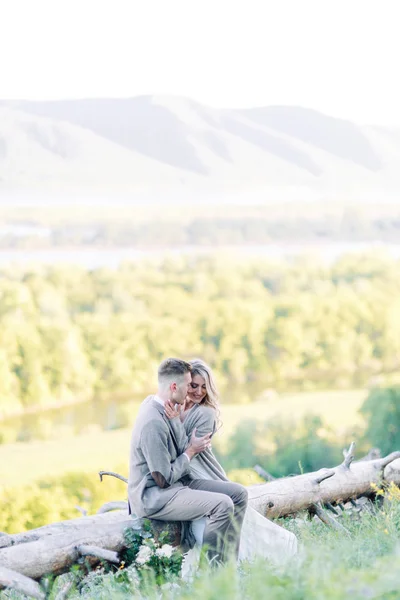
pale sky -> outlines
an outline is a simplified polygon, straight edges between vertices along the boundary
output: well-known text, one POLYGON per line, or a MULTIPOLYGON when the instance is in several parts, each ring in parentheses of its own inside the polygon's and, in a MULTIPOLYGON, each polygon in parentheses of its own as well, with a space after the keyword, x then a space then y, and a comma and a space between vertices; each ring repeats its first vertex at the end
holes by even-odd
POLYGON ((277 104, 292 104, 316 109, 331 115, 366 123, 400 125, 399 63, 400 59, 400 2, 396 0, 0 0, 0 98, 49 99, 95 97, 127 97, 143 94, 165 94, 182 95, 216 107, 246 107, 277 104))

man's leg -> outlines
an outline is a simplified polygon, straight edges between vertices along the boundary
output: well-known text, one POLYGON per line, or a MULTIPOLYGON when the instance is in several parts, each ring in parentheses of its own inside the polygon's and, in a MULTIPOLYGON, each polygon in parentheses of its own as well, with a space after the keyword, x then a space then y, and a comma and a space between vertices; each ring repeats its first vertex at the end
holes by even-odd
POLYGON ((225 551, 225 540, 232 526, 232 521, 234 517, 234 505, 232 500, 227 494, 193 489, 187 487, 180 490, 174 498, 170 501, 158 512, 149 516, 149 518, 167 521, 192 521, 198 518, 207 517, 203 540, 203 544, 208 546, 208 558, 223 562, 226 560, 225 551))
POLYGON ((196 479, 189 484, 190 489, 207 491, 226 495, 232 500, 234 507, 234 511, 231 525, 227 531, 226 543, 230 547, 226 547, 224 552, 226 561, 227 556, 230 550, 236 558, 238 558, 241 530, 248 501, 248 492, 242 485, 230 482, 210 480, 196 479))

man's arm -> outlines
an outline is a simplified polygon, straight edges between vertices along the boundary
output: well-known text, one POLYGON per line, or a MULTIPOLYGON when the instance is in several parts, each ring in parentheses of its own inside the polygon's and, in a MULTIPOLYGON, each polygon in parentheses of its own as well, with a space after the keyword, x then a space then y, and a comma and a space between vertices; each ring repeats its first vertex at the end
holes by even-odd
POLYGON ((157 485, 161 488, 166 488, 176 482, 188 472, 189 468, 189 456, 183 453, 177 457, 175 461, 171 461, 171 458, 168 447, 168 432, 162 424, 156 421, 151 421, 143 430, 141 436, 141 448, 151 474, 157 485))

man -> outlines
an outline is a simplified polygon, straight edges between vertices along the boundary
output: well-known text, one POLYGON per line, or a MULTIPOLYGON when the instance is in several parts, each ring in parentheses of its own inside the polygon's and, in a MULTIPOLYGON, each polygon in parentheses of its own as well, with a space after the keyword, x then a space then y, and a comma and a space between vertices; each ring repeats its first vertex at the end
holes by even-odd
POLYGON ((186 398, 191 380, 191 364, 176 358, 168 358, 161 363, 158 370, 158 393, 145 399, 141 407, 133 429, 130 453, 130 467, 128 488, 129 512, 135 512, 137 516, 169 521, 190 521, 206 516, 206 525, 202 544, 207 546, 209 558, 214 561, 225 562, 231 550, 237 555, 242 524, 247 504, 247 491, 243 486, 229 482, 193 479, 189 476, 191 459, 209 446, 211 433, 197 439, 194 431, 190 440, 178 439, 165 415, 165 406, 169 403, 182 405, 186 398))

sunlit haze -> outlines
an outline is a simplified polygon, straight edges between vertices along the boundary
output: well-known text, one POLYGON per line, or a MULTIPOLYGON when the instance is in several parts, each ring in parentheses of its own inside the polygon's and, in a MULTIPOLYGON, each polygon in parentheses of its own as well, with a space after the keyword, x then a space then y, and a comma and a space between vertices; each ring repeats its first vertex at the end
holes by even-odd
POLYGON ((127 97, 143 94, 169 94, 186 96, 215 107, 245 107, 280 104, 299 105, 358 122, 400 126, 400 94, 397 83, 398 59, 400 48, 397 13, 398 5, 395 1, 343 0, 241 0, 167 0, 0 0, 0 99, 50 99, 94 97, 127 97))

